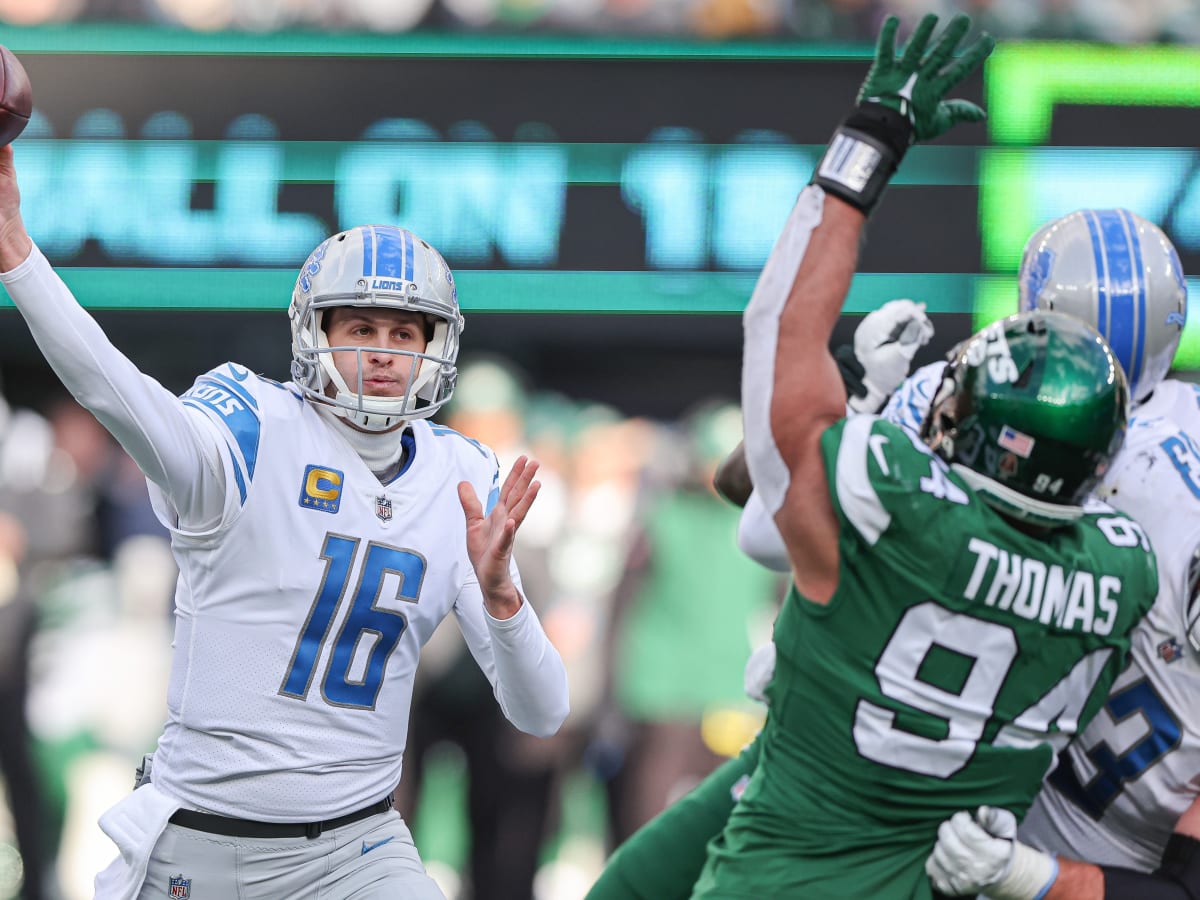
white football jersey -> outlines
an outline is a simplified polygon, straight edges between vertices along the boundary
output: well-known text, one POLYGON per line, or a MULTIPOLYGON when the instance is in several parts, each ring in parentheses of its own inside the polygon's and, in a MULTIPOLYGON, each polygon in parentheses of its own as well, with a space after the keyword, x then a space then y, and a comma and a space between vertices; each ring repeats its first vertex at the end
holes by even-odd
POLYGON ((1134 632, 1130 664, 1116 682, 1104 707, 1083 733, 1068 747, 1020 829, 1020 837, 1035 846, 1099 864, 1120 865, 1145 871, 1154 870, 1176 821, 1200 793, 1200 659, 1186 638, 1189 566, 1200 541, 1200 443, 1165 418, 1144 416, 1148 404, 1139 407, 1122 450, 1099 492, 1109 503, 1141 523, 1157 555, 1160 589, 1154 607, 1134 632))
POLYGON ((915 433, 919 433, 941 380, 947 364, 943 360, 920 367, 906 379, 892 396, 881 412, 881 416, 915 433))
POLYGON ((1165 419, 1189 434, 1200 436, 1200 385, 1174 379, 1164 379, 1154 390, 1146 401, 1133 409, 1132 416, 1135 422, 1154 418, 1165 419))
MULTIPOLYGON (((451 430, 420 419, 412 423, 407 468, 385 487, 340 434, 289 384, 280 385, 230 363, 203 375, 183 397, 196 429, 212 429, 224 445, 228 495, 222 523, 203 534, 180 531, 164 494, 151 484, 156 508, 171 531, 179 571, 174 661, 168 696, 168 720, 154 759, 154 781, 187 804, 223 815, 272 821, 318 821, 356 810, 385 797, 399 781, 418 652, 475 577, 467 552, 457 483, 468 480, 488 508, 497 492, 497 461, 489 449, 451 430)), ((455 610, 473 651, 488 641, 477 587, 473 602, 455 610)))

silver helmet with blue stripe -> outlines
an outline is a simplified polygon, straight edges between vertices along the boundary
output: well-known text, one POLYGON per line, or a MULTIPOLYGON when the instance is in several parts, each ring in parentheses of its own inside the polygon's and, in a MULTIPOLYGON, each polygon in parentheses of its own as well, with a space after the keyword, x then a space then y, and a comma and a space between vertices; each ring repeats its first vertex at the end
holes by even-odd
POLYGON ((1096 210, 1084 209, 1054 220, 1040 228, 1027 242, 1019 273, 1020 310, 1047 309, 1069 313, 1095 327, 1105 337, 1128 376, 1133 404, 1144 402, 1169 371, 1185 325, 1187 307, 1186 284, 1177 251, 1161 229, 1143 217, 1124 209, 1096 210))
POLYGON ((312 252, 297 276, 289 309, 292 337, 292 378, 305 396, 368 431, 382 431, 408 420, 430 417, 451 399, 457 377, 456 360, 464 321, 459 309, 453 275, 439 251, 406 229, 387 225, 359 226, 329 237, 312 252), (382 352, 404 357, 413 370, 403 397, 368 396, 361 391, 361 384, 350 386, 336 368, 327 336, 322 326, 324 311, 341 306, 386 308, 423 314, 432 328, 424 352, 378 348, 382 352))

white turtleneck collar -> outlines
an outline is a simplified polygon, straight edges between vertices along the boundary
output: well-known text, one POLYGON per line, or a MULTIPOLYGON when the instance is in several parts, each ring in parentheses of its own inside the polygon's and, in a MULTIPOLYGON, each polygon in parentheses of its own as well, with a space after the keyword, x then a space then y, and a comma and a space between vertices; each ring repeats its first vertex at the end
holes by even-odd
POLYGON ((390 480, 399 470, 404 450, 402 439, 408 425, 384 432, 365 432, 352 427, 341 417, 322 405, 312 404, 319 414, 344 438, 359 455, 370 470, 382 481, 390 480))

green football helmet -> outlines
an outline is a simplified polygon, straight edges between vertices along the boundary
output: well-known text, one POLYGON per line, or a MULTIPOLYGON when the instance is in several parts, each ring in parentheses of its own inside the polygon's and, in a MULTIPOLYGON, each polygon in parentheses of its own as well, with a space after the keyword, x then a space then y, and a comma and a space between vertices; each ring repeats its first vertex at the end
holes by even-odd
POLYGON ((1102 476, 1123 442, 1128 418, 1129 392, 1125 376, 1106 341, 1089 325, 1064 313, 1036 310, 1008 317, 984 329, 954 350, 921 431, 923 440, 989 503, 1011 517, 1044 526, 1061 526, 1083 515, 1083 501, 1102 476))

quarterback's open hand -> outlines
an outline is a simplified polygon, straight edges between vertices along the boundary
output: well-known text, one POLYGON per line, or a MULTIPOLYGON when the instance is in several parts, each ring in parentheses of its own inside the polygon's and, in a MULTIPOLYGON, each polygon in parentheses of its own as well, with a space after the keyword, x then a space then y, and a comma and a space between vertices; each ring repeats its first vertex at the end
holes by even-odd
POLYGON ((476 573, 489 613, 498 618, 506 618, 514 614, 522 602, 510 575, 510 565, 515 534, 525 518, 540 489, 540 482, 533 480, 540 464, 521 455, 516 461, 507 476, 491 511, 485 515, 473 488, 467 481, 458 484, 459 497, 466 519, 466 531, 468 555, 476 573))
POLYGON ((963 50, 961 56, 954 57, 955 51, 970 27, 970 19, 964 15, 954 15, 932 47, 928 46, 938 20, 936 15, 926 14, 910 38, 902 56, 897 60, 895 44, 899 20, 890 15, 881 28, 874 62, 861 88, 858 98, 859 105, 875 103, 888 107, 906 117, 912 126, 912 139, 920 142, 933 140, 960 122, 978 122, 985 118, 985 112, 974 103, 960 99, 946 100, 946 95, 985 60, 995 47, 995 40, 985 33, 963 50))

